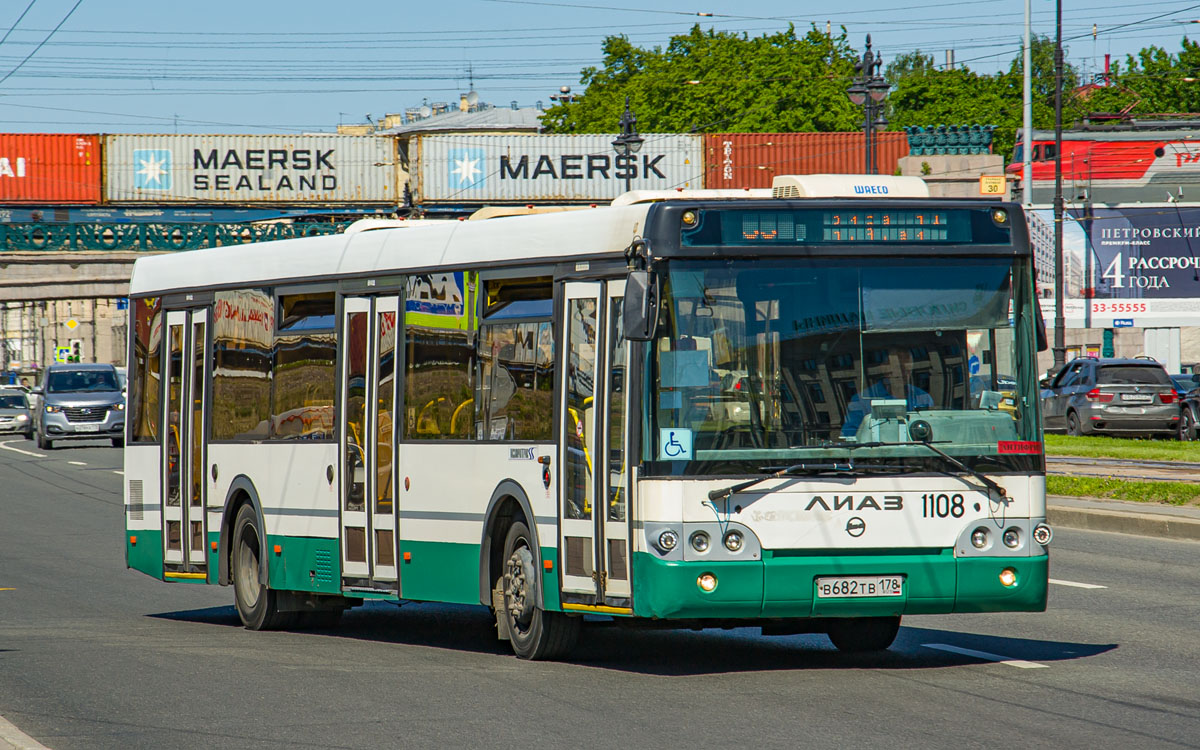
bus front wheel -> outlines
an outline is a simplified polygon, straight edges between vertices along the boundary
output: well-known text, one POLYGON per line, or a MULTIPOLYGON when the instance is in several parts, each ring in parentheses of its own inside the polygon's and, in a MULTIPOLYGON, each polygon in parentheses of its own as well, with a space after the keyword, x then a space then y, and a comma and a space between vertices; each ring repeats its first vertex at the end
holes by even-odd
POLYGON ((279 612, 276 592, 259 581, 259 570, 262 534, 254 508, 248 504, 243 504, 237 513, 233 528, 233 552, 232 565, 236 607, 240 618, 246 628, 253 630, 265 630, 281 628, 288 624, 290 613, 279 612))
POLYGON ((518 521, 511 526, 506 537, 504 549, 504 567, 501 585, 503 592, 503 614, 506 618, 512 647, 518 657, 533 660, 555 659, 569 653, 578 638, 580 623, 578 618, 554 612, 546 612, 537 603, 538 577, 540 570, 529 530, 523 522, 518 521))
POLYGON ((897 635, 901 620, 899 616, 886 617, 850 618, 839 620, 829 626, 828 635, 833 644, 840 652, 864 652, 885 650, 891 646, 897 635))

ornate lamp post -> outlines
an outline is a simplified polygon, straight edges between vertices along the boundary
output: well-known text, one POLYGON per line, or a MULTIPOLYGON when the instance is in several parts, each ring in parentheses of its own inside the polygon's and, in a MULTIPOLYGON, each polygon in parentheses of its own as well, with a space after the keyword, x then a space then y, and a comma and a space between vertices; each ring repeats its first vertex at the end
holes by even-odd
POLYGON ((883 114, 883 106, 890 86, 880 74, 883 58, 871 50, 871 37, 867 35, 866 46, 862 59, 855 64, 856 76, 852 84, 847 90, 848 97, 853 104, 864 108, 865 174, 875 174, 877 169, 874 157, 874 132, 888 124, 883 114))
POLYGON ((621 133, 613 140, 612 144, 618 156, 617 162, 623 163, 625 170, 625 191, 629 192, 631 188, 631 178, 637 164, 629 164, 629 157, 639 152, 645 140, 636 131, 636 118, 630 108, 630 98, 626 95, 625 102, 625 108, 620 120, 621 133))

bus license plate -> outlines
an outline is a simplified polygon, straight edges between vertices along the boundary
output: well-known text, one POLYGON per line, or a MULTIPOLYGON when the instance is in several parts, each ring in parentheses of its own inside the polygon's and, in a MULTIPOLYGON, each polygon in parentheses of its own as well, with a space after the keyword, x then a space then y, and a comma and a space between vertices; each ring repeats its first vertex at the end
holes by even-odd
POLYGON ((77 432, 99 432, 101 426, 97 424, 81 424, 74 427, 77 432))
POLYGON ((816 579, 817 598, 891 597, 897 597, 902 595, 903 578, 899 576, 880 576, 876 577, 822 577, 816 579))

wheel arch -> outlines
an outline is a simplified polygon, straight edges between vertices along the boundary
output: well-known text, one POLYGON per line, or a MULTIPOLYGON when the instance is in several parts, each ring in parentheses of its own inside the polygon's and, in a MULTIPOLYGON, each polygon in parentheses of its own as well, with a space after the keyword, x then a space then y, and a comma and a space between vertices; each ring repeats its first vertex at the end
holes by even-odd
POLYGON ((218 582, 222 585, 230 585, 232 581, 230 566, 232 527, 241 505, 249 504, 254 510, 260 531, 259 570, 259 581, 264 585, 268 583, 268 558, 265 552, 266 546, 266 527, 260 499, 252 480, 244 474, 235 477, 231 482, 227 491, 221 522, 218 549, 218 582))
MULTIPOLYGON (((503 553, 504 536, 516 515, 512 512, 515 507, 524 516, 535 546, 539 551, 541 546, 537 528, 537 521, 527 495, 519 483, 511 479, 505 479, 499 483, 493 492, 485 512, 480 547, 480 565, 479 588, 480 604, 491 605, 491 586, 494 572, 501 568, 503 561, 495 559, 503 553)), ((543 590, 539 580, 537 591, 537 606, 544 606, 543 590)))

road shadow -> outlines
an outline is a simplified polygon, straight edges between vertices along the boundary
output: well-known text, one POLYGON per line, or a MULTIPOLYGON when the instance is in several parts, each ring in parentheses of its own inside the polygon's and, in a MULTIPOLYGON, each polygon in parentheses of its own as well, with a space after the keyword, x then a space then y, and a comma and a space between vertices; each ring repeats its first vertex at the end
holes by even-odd
MULTIPOLYGON (((702 630, 646 628, 622 624, 603 618, 586 618, 577 648, 562 662, 577 666, 659 676, 686 676, 784 670, 845 669, 927 670, 988 663, 987 659, 931 648, 925 644, 939 644, 1045 664, 1089 658, 1117 649, 1119 645, 1022 638, 919 627, 902 627, 894 645, 887 651, 862 654, 839 653, 824 635, 762 636, 759 627, 702 630)), ((288 634, 299 639, 338 638, 484 654, 512 656, 509 644, 497 640, 491 613, 483 607, 463 605, 371 603, 346 612, 338 626, 292 630, 288 634)), ((156 618, 241 628, 241 624, 233 607, 212 608, 156 614, 156 618)))

